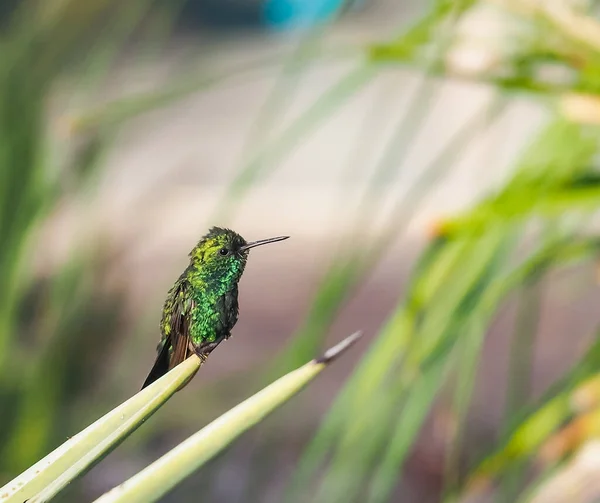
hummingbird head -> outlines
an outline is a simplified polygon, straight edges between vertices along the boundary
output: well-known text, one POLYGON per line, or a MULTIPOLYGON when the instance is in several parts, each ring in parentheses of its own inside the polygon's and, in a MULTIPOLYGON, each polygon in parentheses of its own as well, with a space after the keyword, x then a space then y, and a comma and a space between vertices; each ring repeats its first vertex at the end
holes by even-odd
POLYGON ((229 229, 216 227, 212 227, 209 231, 198 243, 190 253, 191 263, 197 271, 207 278, 211 278, 220 281, 237 282, 244 270, 250 249, 258 246, 288 239, 289 236, 281 236, 252 242, 248 242, 240 235, 229 229))

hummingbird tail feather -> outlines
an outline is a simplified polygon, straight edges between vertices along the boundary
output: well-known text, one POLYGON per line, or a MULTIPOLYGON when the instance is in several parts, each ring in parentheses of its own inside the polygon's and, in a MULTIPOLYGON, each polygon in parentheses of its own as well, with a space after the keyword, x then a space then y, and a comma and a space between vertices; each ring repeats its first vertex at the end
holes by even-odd
POLYGON ((168 340, 163 344, 161 351, 158 355, 154 364, 141 389, 143 389, 148 386, 161 377, 167 373, 169 369, 169 354, 170 344, 168 340))

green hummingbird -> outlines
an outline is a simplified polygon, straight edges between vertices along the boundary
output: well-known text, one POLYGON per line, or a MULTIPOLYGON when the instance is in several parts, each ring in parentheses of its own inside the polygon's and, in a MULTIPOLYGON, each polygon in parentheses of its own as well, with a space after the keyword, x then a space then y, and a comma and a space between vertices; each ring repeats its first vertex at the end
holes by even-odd
POLYGON ((238 283, 244 271, 250 249, 259 246, 288 239, 289 235, 249 242, 230 229, 212 227, 209 231, 190 252, 190 263, 168 293, 163 309, 160 325, 161 339, 157 348, 158 356, 142 388, 146 387, 195 352, 204 361, 207 357, 220 343, 231 335, 231 331, 238 319, 238 283))

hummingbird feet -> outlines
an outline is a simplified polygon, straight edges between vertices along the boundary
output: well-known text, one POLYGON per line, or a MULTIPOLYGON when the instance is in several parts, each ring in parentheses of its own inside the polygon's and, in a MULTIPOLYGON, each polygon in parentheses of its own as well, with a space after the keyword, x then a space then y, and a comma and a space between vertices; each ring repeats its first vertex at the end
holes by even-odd
POLYGON ((207 355, 204 348, 200 346, 196 346, 191 342, 193 341, 189 341, 188 350, 190 355, 193 353, 197 355, 200 359, 203 364, 207 360, 207 355))
POLYGON ((212 350, 218 346, 218 342, 212 342, 210 343, 204 343, 200 345, 193 348, 194 352, 201 360, 203 364, 207 359, 212 350))

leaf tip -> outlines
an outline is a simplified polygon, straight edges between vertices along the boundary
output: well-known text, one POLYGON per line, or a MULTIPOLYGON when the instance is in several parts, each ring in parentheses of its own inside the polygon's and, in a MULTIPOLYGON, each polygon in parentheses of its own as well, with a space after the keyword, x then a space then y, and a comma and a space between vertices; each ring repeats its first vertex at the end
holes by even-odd
POLYGON ((358 341, 363 335, 361 331, 357 331, 326 351, 322 356, 314 361, 318 364, 329 364, 358 341))

